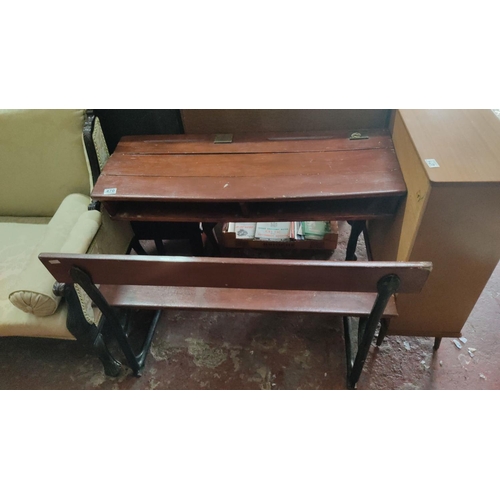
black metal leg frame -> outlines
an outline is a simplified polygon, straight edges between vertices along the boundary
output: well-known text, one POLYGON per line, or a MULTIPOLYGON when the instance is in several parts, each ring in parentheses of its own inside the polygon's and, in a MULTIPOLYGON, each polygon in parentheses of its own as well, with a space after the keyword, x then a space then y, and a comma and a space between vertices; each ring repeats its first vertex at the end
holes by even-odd
POLYGON ((116 376, 119 374, 121 365, 109 352, 104 340, 101 329, 91 322, 85 317, 77 291, 74 285, 61 285, 57 284, 54 288, 55 294, 63 296, 66 300, 68 305, 67 326, 68 330, 72 333, 79 342, 91 348, 97 355, 103 365, 106 375, 111 376, 116 376))
MULTIPOLYGON (((105 340, 110 337, 115 339, 134 374, 138 377, 143 370, 161 312, 157 310, 140 352, 136 355, 129 342, 127 325, 122 325, 115 309, 111 307, 85 271, 75 267, 70 271, 74 284, 56 284, 54 292, 65 297, 68 304, 67 328, 81 342, 91 347, 102 362, 106 375, 117 376, 121 369, 121 363, 110 353, 105 340), (81 294, 77 287, 81 287, 103 314, 97 326, 87 318, 83 310, 81 294)), ((352 344, 348 317, 343 317, 347 370, 348 388, 355 388, 361 373, 378 325, 381 324, 376 346, 381 346, 388 327, 388 320, 381 318, 390 297, 398 290, 400 283, 399 277, 395 275, 387 275, 378 282, 378 294, 371 312, 368 318, 360 318, 358 332, 358 348, 354 361, 352 357, 352 344)), ((369 251, 365 220, 351 223, 352 229, 348 245, 346 260, 356 260, 355 250, 359 235, 364 231, 369 251)), ((442 338, 435 338, 434 350, 438 348, 442 338)), ((213 236, 210 227, 203 228, 213 236)), ((140 243, 137 249, 141 253, 140 243)))
MULTIPOLYGON (((373 259, 370 243, 367 230, 366 221, 361 220, 359 221, 347 221, 351 228, 351 230, 346 251, 346 261, 356 261, 357 257, 355 253, 360 234, 363 233, 368 258, 371 262, 373 259)), ((385 338, 389 324, 389 320, 382 318, 380 331, 375 345, 380 346, 385 338)), ((439 349, 441 343, 442 337, 435 337, 433 348, 435 350, 439 349)))
POLYGON ((351 230, 346 250, 346 261, 356 261, 357 257, 355 253, 360 234, 363 233, 366 250, 369 261, 373 260, 367 229, 366 222, 365 220, 360 220, 356 221, 347 221, 350 226, 351 226, 351 230))
POLYGON ((375 334, 376 329, 382 317, 384 311, 389 299, 398 289, 400 285, 400 280, 398 275, 387 275, 380 279, 377 285, 378 294, 370 314, 367 319, 363 318, 359 319, 358 342, 358 348, 354 362, 352 359, 352 349, 351 336, 348 317, 343 317, 344 327, 344 333, 347 367, 347 380, 348 388, 355 388, 360 376, 371 344, 375 334))
MULTIPOLYGON (((139 353, 135 355, 128 338, 127 326, 122 324, 114 309, 109 304, 86 272, 76 267, 72 267, 71 274, 74 284, 56 284, 55 292, 65 297, 68 303, 67 328, 81 342, 91 347, 102 363, 107 376, 118 376, 121 370, 121 364, 109 351, 105 341, 108 336, 116 340, 128 364, 136 376, 140 376, 144 367, 147 355, 150 349, 161 310, 157 311, 149 329, 147 336, 139 353), (83 312, 78 286, 82 288, 101 312, 102 316, 98 326, 90 322, 83 312)), ((368 318, 360 318, 357 353, 353 362, 349 322, 349 318, 343 317, 347 368, 347 382, 348 388, 355 388, 361 373, 372 341, 376 330, 389 299, 398 289, 400 282, 399 277, 395 275, 388 275, 379 280, 377 287, 378 293, 371 312, 368 318)))
POLYGON ((161 310, 157 311, 150 326, 142 347, 139 353, 135 354, 130 344, 126 325, 122 325, 115 311, 108 303, 87 273, 74 266, 71 271, 72 279, 76 285, 72 284, 59 285, 58 292, 64 296, 68 303, 67 328, 81 342, 91 347, 98 356, 103 365, 106 375, 117 376, 120 372, 121 363, 113 357, 106 346, 105 337, 109 336, 115 339, 124 355, 129 366, 136 376, 140 376, 144 367, 147 355, 149 351, 161 312, 161 310), (102 316, 98 326, 89 323, 82 311, 82 306, 78 296, 76 284, 82 288, 101 312, 102 316))
POLYGON ((362 232, 366 235, 366 223, 363 219, 359 221, 347 221, 350 226, 351 226, 351 230, 346 250, 346 261, 356 261, 357 257, 355 253, 359 237, 362 232))

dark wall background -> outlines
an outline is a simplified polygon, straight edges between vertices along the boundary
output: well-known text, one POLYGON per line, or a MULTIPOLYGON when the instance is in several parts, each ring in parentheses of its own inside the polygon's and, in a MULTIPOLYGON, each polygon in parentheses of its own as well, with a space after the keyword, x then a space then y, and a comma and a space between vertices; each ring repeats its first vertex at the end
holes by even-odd
POLYGON ((317 110, 213 110, 205 109, 201 110, 157 109, 153 110, 129 109, 93 110, 100 120, 110 153, 114 151, 121 137, 129 135, 144 135, 198 133, 202 134, 221 133, 281 131, 336 130, 386 128, 390 125, 391 110, 384 109, 359 110, 329 110, 325 109, 317 110))
POLYGON ((185 134, 204 134, 254 132, 262 133, 271 132, 331 131, 336 130, 353 131, 369 129, 382 129, 388 127, 391 110, 385 109, 228 109, 182 109, 181 114, 185 134))
POLYGON ((184 133, 181 117, 180 110, 173 110, 165 109, 161 110, 119 109, 106 110, 93 110, 99 118, 110 153, 114 151, 121 137, 129 135, 181 134, 184 133))

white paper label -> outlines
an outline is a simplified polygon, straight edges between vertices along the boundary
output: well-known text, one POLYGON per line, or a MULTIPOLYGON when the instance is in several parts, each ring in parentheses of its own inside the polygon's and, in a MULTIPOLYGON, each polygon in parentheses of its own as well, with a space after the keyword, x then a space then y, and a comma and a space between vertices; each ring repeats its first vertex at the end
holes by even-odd
POLYGON ((60 261, 58 260, 49 260, 49 263, 52 264, 60 264, 60 261))
POLYGON ((439 166, 439 165, 435 159, 426 159, 425 161, 429 167, 430 168, 438 168, 439 166))
POLYGON ((104 195, 109 195, 116 194, 117 190, 117 188, 107 188, 109 189, 104 189, 104 195))

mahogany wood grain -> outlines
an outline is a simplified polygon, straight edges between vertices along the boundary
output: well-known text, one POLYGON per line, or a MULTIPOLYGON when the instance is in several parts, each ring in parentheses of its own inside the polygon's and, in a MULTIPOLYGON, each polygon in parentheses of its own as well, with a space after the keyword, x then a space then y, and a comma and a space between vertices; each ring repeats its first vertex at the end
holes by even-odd
POLYGON ((350 292, 376 292, 378 279, 388 274, 397 274, 402 282, 399 291, 403 293, 413 293, 421 290, 433 266, 429 262, 411 263, 377 262, 348 262, 268 259, 176 257, 104 255, 42 254, 38 257, 59 283, 71 283, 70 270, 74 265, 88 272, 97 284, 160 286, 174 286, 287 290, 331 291, 350 292))
POLYGON ((407 190, 394 152, 389 150, 361 150, 346 152, 279 154, 225 155, 144 155, 113 155, 93 190, 92 197, 97 200, 108 201, 115 198, 148 201, 241 201, 288 199, 324 199, 392 195, 403 196, 407 190), (116 188, 116 194, 105 195, 105 189, 116 188))
POLYGON ((400 197, 404 196, 405 192, 399 179, 389 179, 370 172, 356 179, 356 175, 306 175, 294 178, 286 177, 174 177, 116 176, 100 175, 92 196, 94 200, 105 201, 113 201, 117 199, 128 201, 193 202, 237 202, 295 200, 324 200, 373 197, 390 195, 400 197), (116 189, 116 195, 104 194, 105 189, 116 189))
POLYGON ((311 132, 268 134, 237 134, 232 144, 213 144, 213 136, 202 135, 128 137, 124 139, 107 163, 92 192, 93 199, 104 202, 105 208, 115 220, 144 221, 188 221, 218 222, 242 220, 256 221, 307 220, 363 220, 391 216, 406 193, 406 186, 387 130, 377 130, 367 139, 349 141, 347 132, 311 132))
MULTIPOLYGON (((126 307, 152 309, 156 310, 170 308, 179 309, 232 311, 249 312, 276 312, 332 314, 351 316, 368 316, 372 308, 376 297, 374 293, 316 292, 291 290, 233 289, 195 287, 130 286, 124 285, 101 285, 100 290, 110 305, 116 307, 126 307)), ((394 297, 391 297, 385 310, 384 317, 393 317, 398 316, 394 297)))
POLYGON ((369 149, 365 150, 319 152, 273 153, 235 154, 208 154, 204 155, 188 154, 143 155, 137 154, 113 154, 104 173, 109 176, 117 175, 177 177, 242 177, 246 178, 257 177, 273 177, 339 175, 362 176, 373 172, 382 177, 389 176, 390 180, 402 180, 394 150, 386 149, 369 149))

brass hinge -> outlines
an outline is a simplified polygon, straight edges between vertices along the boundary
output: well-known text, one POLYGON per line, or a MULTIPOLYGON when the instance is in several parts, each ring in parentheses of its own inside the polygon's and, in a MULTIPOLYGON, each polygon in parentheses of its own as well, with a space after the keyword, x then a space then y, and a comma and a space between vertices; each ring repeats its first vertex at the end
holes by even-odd
POLYGON ((362 134, 358 132, 353 132, 349 138, 349 140, 354 140, 369 139, 369 136, 363 135, 362 134))
POLYGON ((232 143, 233 139, 233 134, 217 134, 215 135, 214 144, 221 144, 228 143, 232 143))

